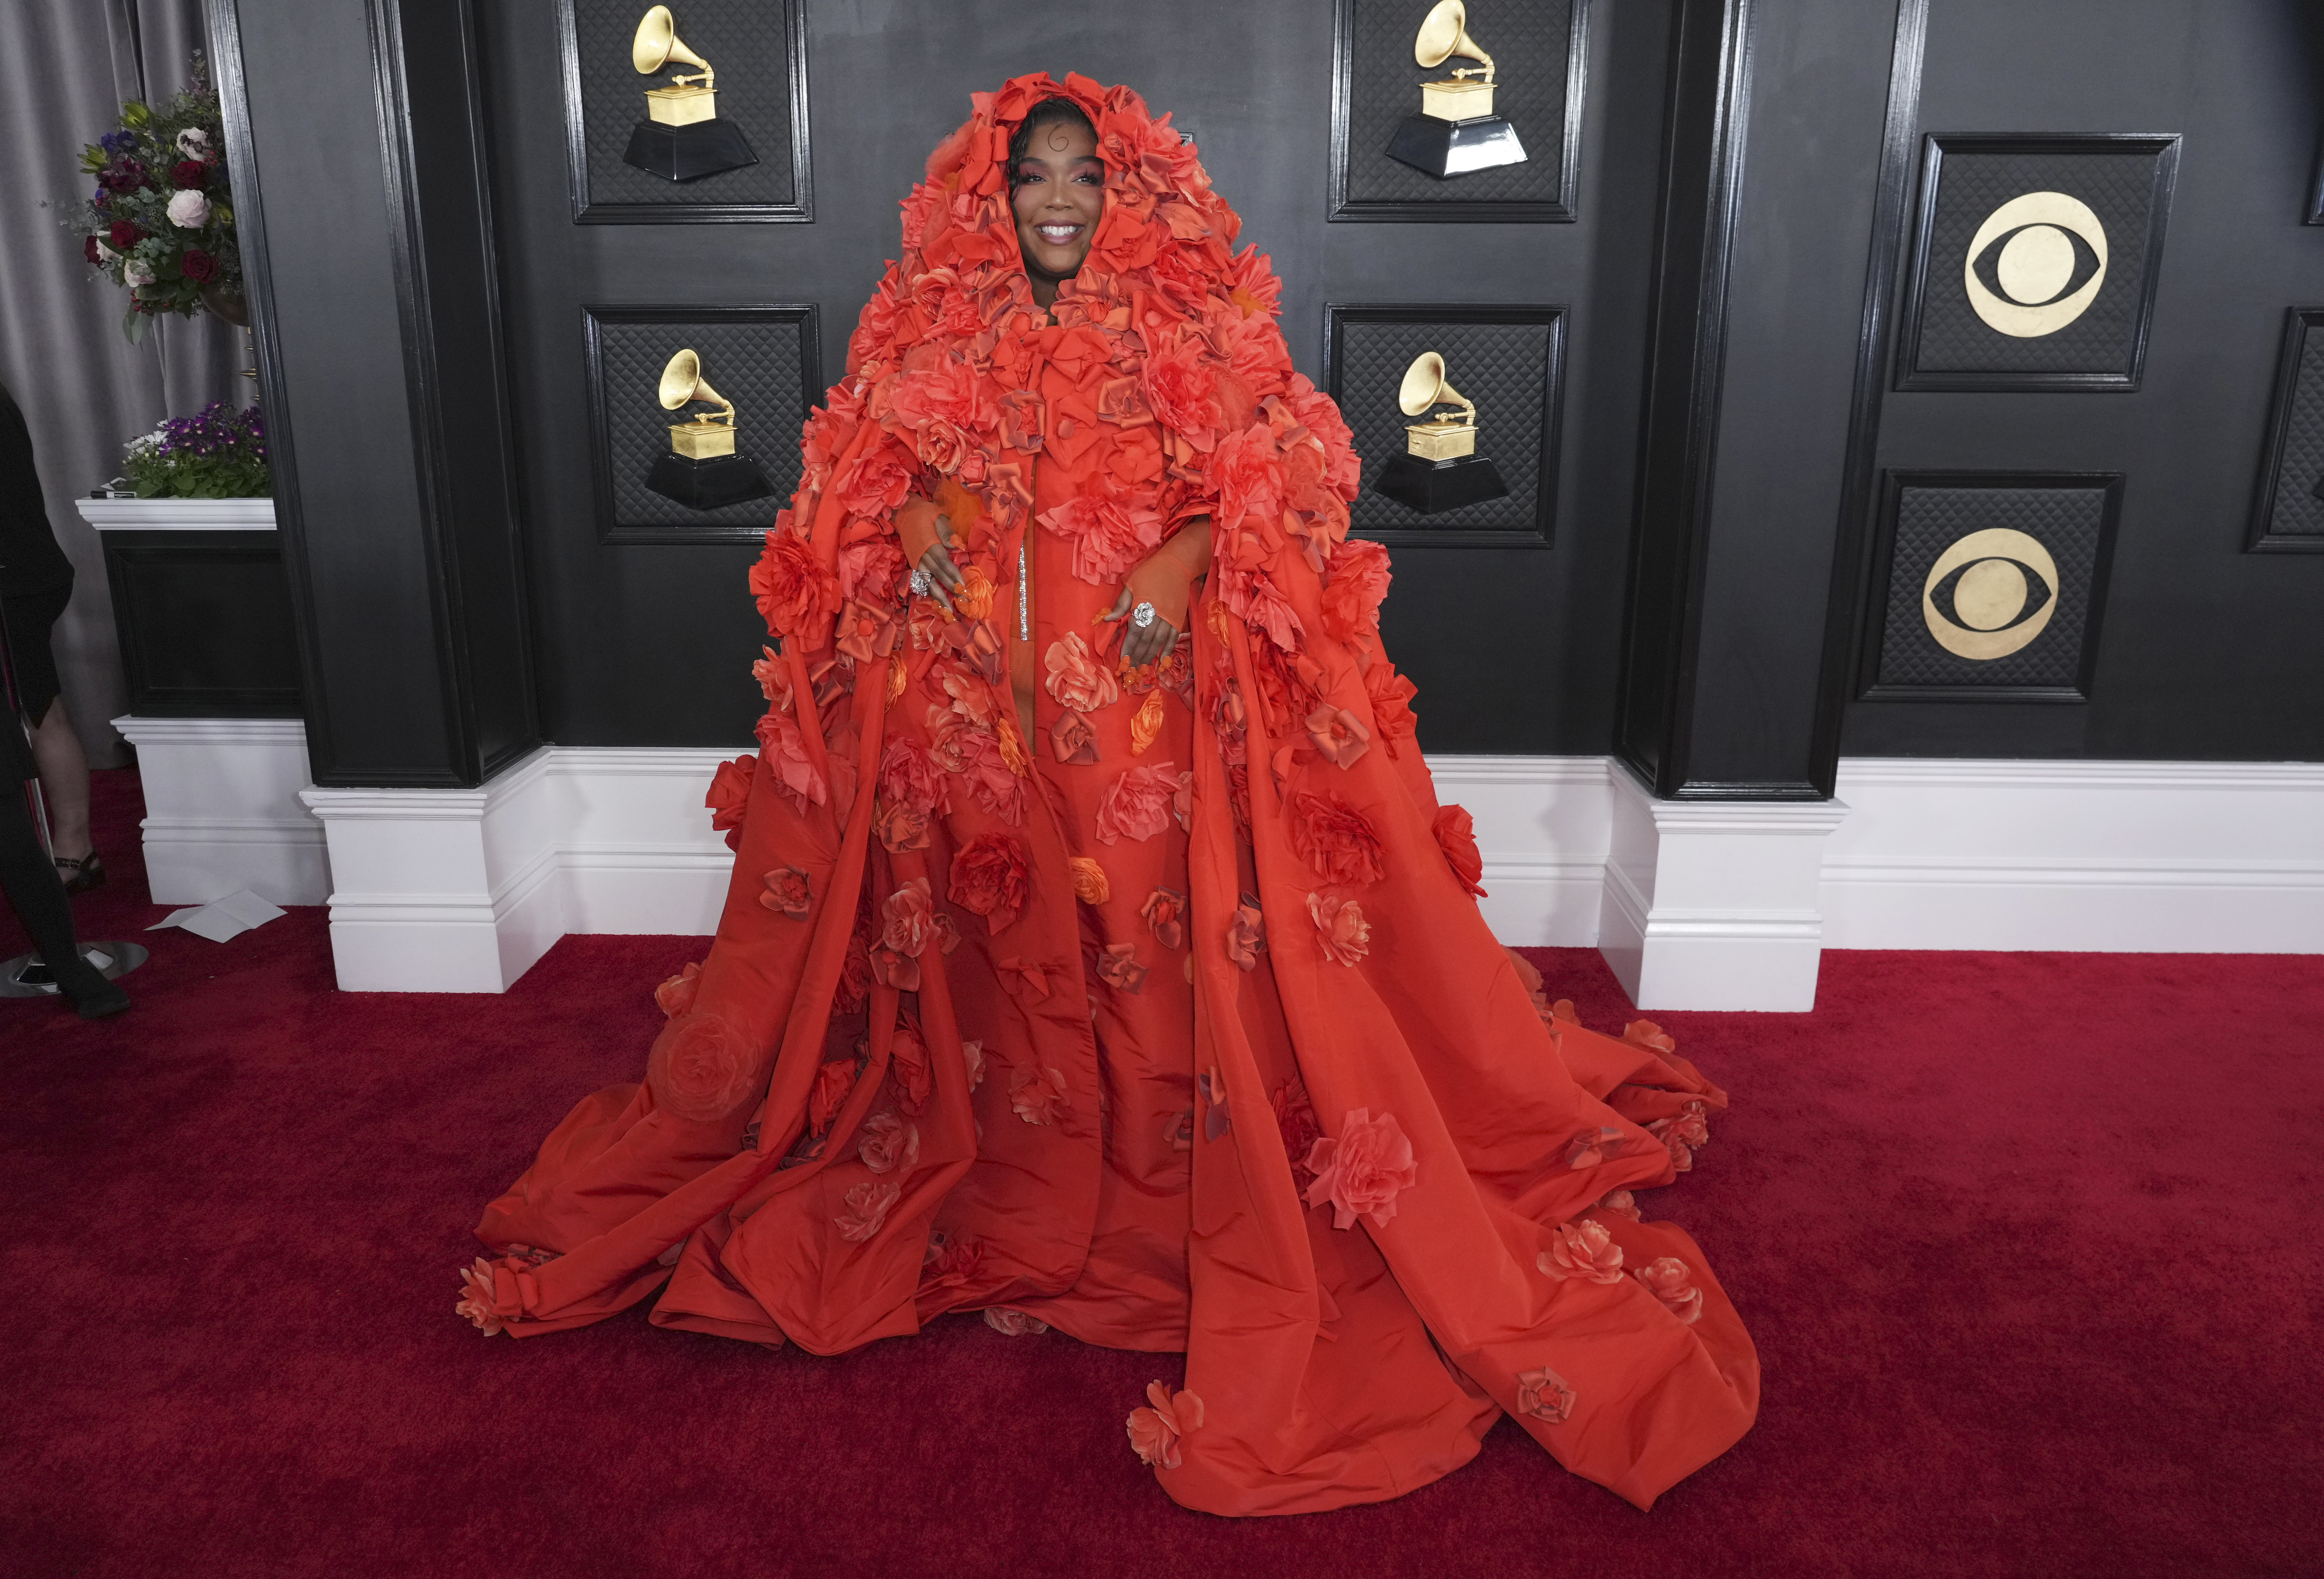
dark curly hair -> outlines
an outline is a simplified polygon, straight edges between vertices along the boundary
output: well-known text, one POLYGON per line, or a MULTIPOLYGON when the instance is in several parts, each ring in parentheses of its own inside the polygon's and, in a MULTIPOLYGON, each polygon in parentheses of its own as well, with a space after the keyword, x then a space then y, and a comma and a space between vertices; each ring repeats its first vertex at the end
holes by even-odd
POLYGON ((1052 96, 1035 105, 1011 137, 1008 150, 1007 182, 1011 194, 1021 183, 1019 171, 1035 130, 1047 125, 1064 124, 1077 125, 1089 133, 1093 141, 1098 137, 1093 124, 1083 108, 1072 99, 1052 96))

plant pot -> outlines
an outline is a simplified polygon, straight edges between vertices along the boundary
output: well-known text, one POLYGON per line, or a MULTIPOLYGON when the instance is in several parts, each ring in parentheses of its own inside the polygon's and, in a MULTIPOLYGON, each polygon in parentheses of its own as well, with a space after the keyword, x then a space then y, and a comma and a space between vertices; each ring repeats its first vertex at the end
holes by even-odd
POLYGON ((204 307, 214 315, 234 326, 247 328, 250 322, 246 298, 239 289, 211 282, 201 285, 198 293, 204 307))

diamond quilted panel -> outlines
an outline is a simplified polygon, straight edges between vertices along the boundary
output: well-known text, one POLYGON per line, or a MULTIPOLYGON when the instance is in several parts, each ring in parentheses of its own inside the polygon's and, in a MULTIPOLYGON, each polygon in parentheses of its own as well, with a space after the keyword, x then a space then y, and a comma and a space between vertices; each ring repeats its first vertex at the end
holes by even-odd
POLYGON ((1877 682, 1880 686, 2072 687, 2079 682, 2106 504, 2105 488, 2045 488, 1908 486, 1899 491, 1880 664, 1877 682), (1921 601, 1929 570, 1944 550, 1969 532, 2004 528, 2024 533, 2044 546, 2055 562, 2060 580, 2056 610, 2040 634, 2016 653, 1984 662, 1960 657, 1937 643, 1928 629, 1921 601))
POLYGON ((572 0, 585 120, 589 200, 592 204, 726 205, 783 205, 796 201, 791 164, 788 44, 792 35, 787 0, 681 0, 672 7, 678 40, 715 69, 719 116, 742 129, 759 163, 680 184, 638 170, 622 161, 636 123, 646 116, 645 89, 668 85, 669 72, 642 77, 632 65, 632 40, 647 6, 639 0, 572 0))
POLYGON ((632 323, 598 320, 601 387, 596 392, 606 427, 602 464, 611 466, 614 528, 770 528, 796 489, 801 470, 799 436, 807 413, 802 396, 802 325, 796 321, 722 321, 632 323), (701 357, 702 377, 737 407, 737 451, 755 457, 774 491, 773 496, 709 510, 693 510, 643 486, 652 463, 669 449, 668 427, 687 415, 703 415, 715 408, 699 407, 677 414, 663 410, 656 396, 661 371, 671 354, 688 346, 701 357))
POLYGON ((2298 353, 2300 360, 2276 469, 2273 505, 2266 528, 2271 535, 2324 537, 2324 500, 2316 491, 2324 486, 2324 333, 2312 324, 2305 327, 2298 353))
POLYGON ((1943 156, 1930 240, 1915 372, 2080 373, 2128 374, 2132 366, 2151 233, 2155 152, 1947 153, 1943 156), (1962 279, 1969 243, 1987 217, 2001 205, 2024 193, 2053 190, 2075 197, 2095 212, 2105 230, 2108 252, 2104 282, 2086 310, 2064 328, 2034 338, 2006 335, 1986 324, 1973 310, 1962 279))
POLYGON ((1333 375, 1337 398, 1364 465, 1365 490, 1351 507, 1351 524, 1360 528, 1501 528, 1537 531, 1540 490, 1555 482, 1538 476, 1552 326, 1538 323, 1354 321, 1343 323, 1333 375), (1388 460, 1406 448, 1406 418, 1396 399, 1404 372, 1416 354, 1433 349, 1445 357, 1448 381, 1479 407, 1479 454, 1491 456, 1510 491, 1509 496, 1427 517, 1370 490, 1388 460))
POLYGON ((1347 197, 1352 202, 1472 201, 1554 201, 1563 196, 1563 151, 1568 55, 1572 36, 1572 0, 1474 0, 1468 7, 1468 32, 1493 58, 1496 68, 1495 113, 1512 123, 1528 157, 1525 161, 1450 179, 1438 179, 1388 157, 1385 151, 1399 122, 1420 109, 1420 85, 1476 62, 1461 58, 1432 69, 1418 67, 1413 54, 1416 33, 1429 10, 1429 0, 1342 0, 1351 9, 1347 197))

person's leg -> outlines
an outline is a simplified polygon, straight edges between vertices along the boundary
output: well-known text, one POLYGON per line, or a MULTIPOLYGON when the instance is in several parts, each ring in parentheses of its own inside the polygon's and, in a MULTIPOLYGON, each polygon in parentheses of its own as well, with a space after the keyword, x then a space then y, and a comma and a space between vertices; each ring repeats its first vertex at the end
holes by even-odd
POLYGON ((60 695, 30 736, 47 813, 53 855, 76 860, 89 855, 93 848, 89 827, 90 784, 88 763, 60 695))
POLYGON ((78 952, 69 902, 58 873, 41 846, 20 785, 0 785, 0 885, 68 999, 85 1018, 97 1018, 129 1006, 126 992, 90 966, 78 952))

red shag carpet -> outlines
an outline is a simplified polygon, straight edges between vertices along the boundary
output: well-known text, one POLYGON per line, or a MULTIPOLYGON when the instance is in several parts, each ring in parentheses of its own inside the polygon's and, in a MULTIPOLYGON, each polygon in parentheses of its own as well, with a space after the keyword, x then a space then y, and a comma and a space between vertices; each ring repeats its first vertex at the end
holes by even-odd
MULTIPOLYGON (((126 1017, 87 1025, 51 1003, 0 999, 5 1308, 0 1308, 0 1574, 538 1577, 765 1575, 1330 1575, 2287 1574, 2324 1573, 2324 1411, 2317 1379, 2324 1284, 2324 959, 1828 953, 1812 1015, 1666 1014, 1681 1047, 1736 1097, 1692 1175, 1645 1202, 1698 1235, 1752 1326, 1766 1367, 1763 1418, 1739 1446, 1643 1514, 1566 1473, 1505 1423, 1469 1468, 1393 1502, 1323 1516, 1233 1522, 1177 1510, 1130 1454, 1120 1421, 1169 1359, 996 1334, 971 1317, 837 1361, 650 1329, 640 1314, 537 1342, 485 1339, 452 1314, 472 1221, 576 1097, 636 1073, 659 1018, 649 989, 701 950, 688 938, 570 937, 503 996, 344 995, 334 991, 324 915, 306 909, 223 945, 162 932, 126 1017)), ((135 778, 99 776, 111 886, 78 902, 86 936, 128 935, 155 918, 135 857, 135 778)), ((1591 1024, 1618 1027, 1628 1007, 1595 953, 1535 955, 1591 1024)), ((0 916, 0 956, 26 946, 0 916)))

